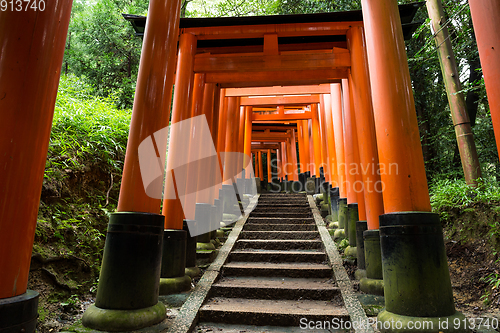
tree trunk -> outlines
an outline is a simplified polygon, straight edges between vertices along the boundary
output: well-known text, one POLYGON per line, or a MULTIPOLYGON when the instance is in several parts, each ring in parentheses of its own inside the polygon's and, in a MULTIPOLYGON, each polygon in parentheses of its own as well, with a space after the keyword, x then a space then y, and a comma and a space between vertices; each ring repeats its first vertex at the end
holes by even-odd
POLYGON ((481 177, 481 171, 472 132, 469 118, 467 112, 464 98, 461 89, 457 67, 450 40, 448 30, 444 24, 446 22, 441 0, 427 0, 426 4, 432 27, 435 33, 435 39, 438 51, 439 59, 444 80, 453 121, 457 138, 457 142, 465 178, 467 184, 473 186, 477 185, 476 180, 481 177))

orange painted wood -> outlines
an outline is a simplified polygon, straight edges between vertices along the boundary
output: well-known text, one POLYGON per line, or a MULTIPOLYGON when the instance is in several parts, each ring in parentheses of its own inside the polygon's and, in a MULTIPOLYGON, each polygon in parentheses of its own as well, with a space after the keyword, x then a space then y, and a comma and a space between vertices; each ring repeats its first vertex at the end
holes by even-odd
MULTIPOLYGON (((366 210, 364 196, 364 185, 360 167, 360 159, 358 145, 359 147, 357 136, 356 119, 354 101, 352 91, 352 80, 351 76, 348 80, 348 86, 350 97, 350 108, 345 111, 345 125, 351 128, 350 132, 352 140, 352 168, 348 169, 353 176, 351 188, 355 195, 358 206, 358 217, 360 221, 366 221, 366 210)), ((347 164, 347 157, 346 159, 346 166, 347 164)))
POLYGON ((331 97, 330 93, 324 95, 325 109, 325 124, 328 153, 328 161, 330 176, 330 182, 333 187, 338 187, 338 176, 336 158, 335 142, 334 135, 334 131, 332 113, 331 97))
MULTIPOLYGON (((161 1, 151 0, 148 18, 148 25, 145 31, 133 107, 123 171, 117 211, 160 213, 161 199, 153 199, 146 195, 140 171, 138 152, 138 147, 142 141, 157 131, 168 126, 169 122, 172 97, 172 88, 175 78, 177 46, 179 29, 180 11, 180 4, 174 0, 161 1), (162 40, 162 43, 155 43, 156 40, 162 40)), ((167 142, 155 142, 159 150, 165 150, 167 142)))
POLYGON ((298 122, 297 127, 297 134, 299 149, 299 159, 298 157, 299 163, 298 163, 300 171, 303 174, 305 165, 304 160, 306 160, 304 145, 304 133, 303 126, 302 122, 298 122))
POLYGON ((254 112, 252 117, 253 121, 277 121, 284 122, 300 120, 306 120, 311 119, 312 115, 311 116, 311 112, 307 112, 294 114, 285 114, 281 115, 275 114, 257 114, 254 112))
MULTIPOLYGON (((230 153, 238 151, 238 145, 239 111, 239 97, 227 97, 228 103, 227 103, 226 126, 225 148, 225 152, 230 152, 230 153)), ((237 161, 233 158, 235 154, 229 154, 224 160, 224 184, 228 184, 230 185, 236 182, 235 175, 236 175, 237 161)))
MULTIPOLYGON (((177 66, 175 84, 171 123, 174 124, 189 118, 191 114, 192 99, 194 75, 193 69, 194 63, 194 56, 196 49, 196 36, 189 34, 182 34, 179 41, 179 50, 177 66)), ((163 202, 162 214, 165 215, 165 229, 176 229, 181 230, 183 226, 184 213, 180 199, 165 199, 177 196, 178 189, 186 184, 176 184, 174 176, 174 184, 167 182, 165 186, 165 198, 163 202)), ((171 169, 175 159, 182 159, 187 152, 183 151, 181 147, 181 143, 177 141, 178 135, 176 127, 171 127, 170 131, 169 150, 167 156, 167 170, 171 169)))
POLYGON ((362 174, 364 186, 364 195, 366 207, 366 215, 368 226, 370 230, 379 228, 379 216, 384 213, 381 179, 379 173, 377 144, 373 111, 371 90, 367 58, 363 33, 362 28, 355 27, 351 29, 348 35, 350 46, 352 61, 352 96, 355 107, 356 123, 358 138, 358 143, 360 158, 360 165, 363 171, 362 174))
POLYGON ((500 29, 499 25, 500 9, 500 3, 495 0, 469 0, 469 5, 479 52, 489 104, 498 152, 500 152, 500 95, 498 90, 500 86, 500 29))
POLYGON ((309 36, 334 35, 344 35, 351 26, 362 26, 364 22, 356 21, 347 21, 345 22, 333 22, 282 24, 276 25, 254 25, 232 26, 200 27, 186 28, 181 30, 187 32, 197 35, 199 40, 212 39, 230 39, 253 38, 263 38, 265 34, 277 33, 278 37, 309 36))
POLYGON ((320 168, 322 165, 321 142, 321 131, 319 121, 319 115, 318 104, 311 104, 312 124, 312 137, 314 153, 314 170, 310 170, 318 177, 320 176, 320 168))
POLYGON ((263 167, 262 151, 259 150, 258 153, 258 158, 259 162, 258 166, 259 170, 259 176, 261 181, 263 181, 264 180, 263 167))
POLYGON ((226 94, 228 96, 239 96, 243 97, 254 96, 277 95, 292 95, 309 94, 313 94, 330 93, 330 88, 329 84, 323 84, 319 85, 292 86, 254 87, 256 88, 231 88, 227 89, 226 94))
POLYGON ((206 82, 211 83, 219 83, 224 87, 254 87, 280 85, 303 85, 340 82, 341 78, 346 78, 348 74, 348 68, 341 68, 337 69, 302 70, 276 71, 257 71, 244 73, 238 72, 225 72, 207 73, 206 82))
POLYGON ((249 106, 275 105, 308 105, 314 103, 319 103, 319 95, 307 95, 303 96, 291 96, 269 97, 242 97, 241 100, 242 105, 249 106))
POLYGON ((291 130, 290 144, 292 161, 292 176, 294 181, 298 181, 298 160, 297 156, 296 137, 296 132, 295 130, 291 130))
POLYGON ((431 211, 429 195, 419 132, 405 47, 397 3, 390 0, 362 0, 363 15, 365 23, 366 42, 370 75, 375 123, 377 134, 377 142, 381 172, 381 177, 384 187, 383 196, 385 213, 409 211, 431 211))
MULTIPOLYGON (((331 84, 331 98, 334 133, 337 162, 337 173, 340 198, 346 198, 347 196, 345 185, 345 162, 344 143, 343 120, 342 110, 343 106, 342 98, 343 94, 340 84, 331 84)), ((349 100, 349 92, 344 90, 344 100, 349 100)))
POLYGON ((21 295, 26 292, 35 230, 46 161, 53 115, 71 10, 72 1, 46 1, 45 11, 30 10, 24 11, 0 11, 0 77, 0 111, 2 121, 0 127, 0 235, 0 299, 21 295))
POLYGON ((358 203, 357 195, 353 188, 356 181, 356 173, 357 167, 354 156, 354 132, 355 130, 350 113, 354 111, 349 88, 348 80, 347 79, 342 82, 343 100, 343 111, 344 109, 343 118, 344 144, 345 164, 345 171, 347 202, 349 204, 354 203, 358 203))
POLYGON ((325 100, 324 95, 321 95, 320 108, 319 117, 320 123, 321 145, 321 149, 323 169, 325 176, 325 181, 331 182, 331 173, 329 161, 328 150, 328 143, 326 133, 326 120, 325 111, 326 113, 325 100))
POLYGON ((195 62, 195 73, 201 73, 232 72, 246 72, 279 71, 310 70, 340 68, 345 68, 350 66, 350 56, 348 52, 340 53, 319 53, 275 55, 250 55, 244 56, 240 55, 236 56, 197 56, 195 62))
POLYGON ((244 149, 245 159, 243 165, 246 169, 246 165, 250 162, 251 155, 250 157, 252 146, 252 107, 250 106, 246 106, 245 109, 245 123, 244 144, 244 149))
POLYGON ((298 121, 298 123, 301 122, 302 123, 302 127, 304 139, 304 158, 304 172, 311 171, 310 167, 311 159, 310 141, 309 126, 309 121, 307 120, 300 120, 302 121, 298 121))

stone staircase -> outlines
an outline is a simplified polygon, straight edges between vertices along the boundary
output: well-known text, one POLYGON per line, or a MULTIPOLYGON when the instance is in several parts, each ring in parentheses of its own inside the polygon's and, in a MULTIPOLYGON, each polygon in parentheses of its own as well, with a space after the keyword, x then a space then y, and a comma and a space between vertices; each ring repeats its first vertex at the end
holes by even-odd
POLYGON ((248 217, 239 236, 221 269, 221 274, 212 286, 205 301, 199 310, 199 320, 195 332, 225 331, 229 332, 278 331, 291 332, 312 322, 327 321, 331 323, 334 318, 345 321, 349 319, 340 290, 337 285, 306 195, 300 194, 262 194, 256 207, 248 217))

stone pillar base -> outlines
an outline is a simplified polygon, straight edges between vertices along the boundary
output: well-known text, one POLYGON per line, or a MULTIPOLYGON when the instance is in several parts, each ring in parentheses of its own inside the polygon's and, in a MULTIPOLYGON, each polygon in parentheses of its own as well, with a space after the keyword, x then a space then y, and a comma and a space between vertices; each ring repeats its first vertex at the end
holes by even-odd
POLYGON ((30 333, 35 332, 38 315, 38 305, 39 295, 37 291, 27 290, 26 293, 17 296, 1 299, 0 300, 0 332, 21 332, 30 333))
POLYGON ((82 318, 82 324, 87 327, 97 330, 111 332, 130 331, 139 329, 154 325, 164 320, 166 316, 166 309, 163 303, 159 302, 156 305, 142 309, 128 310, 102 309, 92 305, 86 310, 82 318))

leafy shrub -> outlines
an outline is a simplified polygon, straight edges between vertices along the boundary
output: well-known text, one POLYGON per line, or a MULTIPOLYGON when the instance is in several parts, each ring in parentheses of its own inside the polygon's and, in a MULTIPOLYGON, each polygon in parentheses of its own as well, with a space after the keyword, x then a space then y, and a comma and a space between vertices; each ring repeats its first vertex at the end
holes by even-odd
POLYGON ((128 133, 131 114, 130 110, 123 110, 115 108, 113 99, 93 96, 91 87, 75 76, 62 76, 59 87, 50 141, 46 173, 46 177, 50 177, 51 173, 57 173, 56 169, 70 169, 76 171, 80 171, 87 167, 98 165, 107 171, 121 174, 128 133))
POLYGON ((461 208, 465 208, 478 203, 491 204, 491 203, 500 202, 500 187, 497 181, 483 179, 478 181, 478 186, 475 188, 468 186, 463 179, 456 179, 452 180, 446 179, 444 180, 435 180, 429 187, 431 204, 434 211, 439 211, 448 208, 452 208, 456 207, 461 208))

